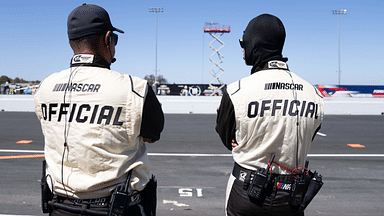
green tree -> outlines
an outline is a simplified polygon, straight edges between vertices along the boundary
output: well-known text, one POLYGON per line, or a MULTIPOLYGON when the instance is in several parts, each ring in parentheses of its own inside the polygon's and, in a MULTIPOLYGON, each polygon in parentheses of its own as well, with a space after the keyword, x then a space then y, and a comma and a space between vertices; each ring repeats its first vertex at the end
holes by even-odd
POLYGON ((21 82, 19 77, 16 77, 13 81, 13 83, 20 83, 21 82))
POLYGON ((5 84, 6 82, 11 83, 12 81, 10 78, 4 75, 0 77, 0 84, 5 84))
POLYGON ((162 75, 159 75, 157 78, 158 83, 163 84, 168 84, 167 78, 166 80, 162 75))
MULTIPOLYGON (((151 75, 147 75, 143 78, 146 80, 147 80, 150 85, 153 85, 155 81, 155 77, 152 73, 151 75)), ((162 84, 166 84, 168 83, 167 79, 165 79, 162 75, 158 75, 156 81, 158 82, 156 83, 162 84)))

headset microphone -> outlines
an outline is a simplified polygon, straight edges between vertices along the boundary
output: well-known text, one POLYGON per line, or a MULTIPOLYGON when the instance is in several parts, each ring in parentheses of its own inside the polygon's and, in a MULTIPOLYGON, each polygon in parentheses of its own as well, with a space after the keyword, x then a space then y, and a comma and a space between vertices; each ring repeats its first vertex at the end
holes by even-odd
POLYGON ((112 63, 116 62, 116 58, 114 58, 111 60, 111 64, 112 63))

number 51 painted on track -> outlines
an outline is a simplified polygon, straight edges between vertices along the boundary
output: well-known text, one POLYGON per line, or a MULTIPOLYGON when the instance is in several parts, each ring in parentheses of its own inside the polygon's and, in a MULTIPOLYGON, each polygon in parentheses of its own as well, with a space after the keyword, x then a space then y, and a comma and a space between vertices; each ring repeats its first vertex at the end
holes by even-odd
MULTIPOLYGON (((181 196, 188 197, 192 197, 193 195, 193 189, 191 188, 180 188, 178 191, 180 195, 181 196)), ((196 188, 197 197, 201 197, 203 196, 202 189, 203 188, 196 188)))

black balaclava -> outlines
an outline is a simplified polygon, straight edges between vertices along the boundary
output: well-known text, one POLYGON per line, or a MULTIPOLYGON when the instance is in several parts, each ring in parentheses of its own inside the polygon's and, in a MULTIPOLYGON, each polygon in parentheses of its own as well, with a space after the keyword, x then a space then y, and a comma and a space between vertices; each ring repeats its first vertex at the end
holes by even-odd
POLYGON ((288 59, 282 57, 282 51, 284 44, 286 35, 284 26, 280 19, 272 15, 268 14, 263 14, 256 17, 250 21, 247 27, 244 32, 243 37, 243 46, 245 54, 245 60, 247 65, 253 66, 251 73, 252 74, 257 71, 262 69, 267 62, 271 60, 278 60, 286 62, 288 59))

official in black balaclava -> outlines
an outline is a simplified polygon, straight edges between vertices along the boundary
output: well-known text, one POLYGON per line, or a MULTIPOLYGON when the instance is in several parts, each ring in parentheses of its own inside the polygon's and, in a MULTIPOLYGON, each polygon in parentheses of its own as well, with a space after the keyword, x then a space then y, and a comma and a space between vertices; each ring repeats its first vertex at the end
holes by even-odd
POLYGON ((247 27, 244 32, 242 41, 240 42, 243 49, 245 53, 245 61, 247 65, 253 66, 251 73, 252 74, 259 70, 261 70, 268 61, 273 60, 278 60, 286 62, 288 59, 282 57, 282 51, 284 44, 286 35, 284 26, 280 19, 272 15, 268 14, 263 14, 256 17, 250 21, 247 27))

